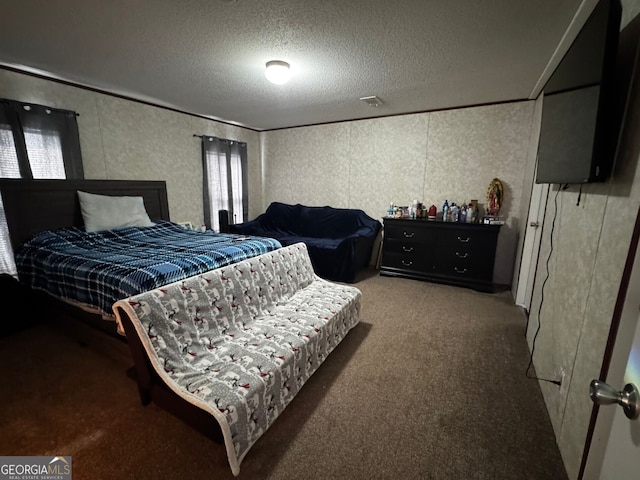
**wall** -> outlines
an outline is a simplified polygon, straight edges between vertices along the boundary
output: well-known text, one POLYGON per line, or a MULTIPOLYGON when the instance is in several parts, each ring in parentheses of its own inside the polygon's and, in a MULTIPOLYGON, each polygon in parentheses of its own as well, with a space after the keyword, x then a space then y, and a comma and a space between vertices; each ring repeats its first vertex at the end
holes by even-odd
MULTIPOLYGON (((570 480, 577 477, 593 404, 588 395, 589 382, 599 375, 614 308, 635 219, 640 203, 640 90, 637 79, 633 84, 620 140, 614 173, 607 183, 584 185, 578 205, 579 187, 572 187, 562 192, 556 184, 550 189, 537 274, 535 283, 528 334, 530 349, 539 324, 540 329, 535 345, 534 366, 539 377, 563 380, 560 388, 546 381, 540 383, 570 480)), ((623 28, 633 22, 636 31, 640 1, 623 1, 623 28)), ((627 35, 628 29, 620 37, 628 40, 634 51, 638 41, 637 34, 627 35)))
POLYGON ((505 203, 501 212, 508 221, 500 232, 494 282, 511 285, 522 211, 523 170, 530 154, 533 101, 348 122, 259 133, 254 131, 7 70, 0 70, 0 97, 72 110, 79 113, 78 122, 86 178, 111 179, 166 180, 172 220, 203 224, 200 141, 194 134, 212 135, 248 142, 249 184, 249 218, 256 218, 272 201, 360 208, 375 218, 381 218, 391 202, 406 206, 414 199, 440 207, 445 199, 459 203, 475 199, 484 205, 488 185, 494 177, 500 178, 505 188, 505 203))
POLYGON ((193 134, 218 136, 248 143, 249 182, 250 196, 249 215, 253 217, 262 211, 262 179, 259 134, 255 131, 139 103, 44 79, 0 69, 0 97, 72 110, 79 113, 78 121, 85 177, 95 179, 166 180, 171 220, 176 221, 190 221, 197 225, 203 224, 201 151, 200 140, 193 134))
POLYGON ((531 135, 534 101, 356 121, 309 127, 302 127, 262 133, 264 150, 264 206, 273 201, 342 207, 360 208, 375 218, 382 218, 391 202, 397 205, 409 205, 414 198, 428 205, 434 204, 440 209, 445 199, 461 204, 475 198, 484 205, 488 187, 493 178, 500 178, 505 188, 505 204, 501 212, 506 216, 507 224, 501 229, 494 278, 497 283, 511 285, 522 207, 523 176, 532 144, 531 135))

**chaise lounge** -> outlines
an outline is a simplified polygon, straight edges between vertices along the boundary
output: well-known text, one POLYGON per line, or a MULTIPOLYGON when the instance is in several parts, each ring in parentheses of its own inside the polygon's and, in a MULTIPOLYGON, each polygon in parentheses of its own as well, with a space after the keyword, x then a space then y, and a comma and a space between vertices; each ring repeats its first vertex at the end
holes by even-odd
POLYGON ((277 238, 284 246, 302 242, 306 244, 316 275, 328 280, 354 283, 357 272, 369 266, 375 241, 382 228, 380 221, 372 218, 363 211, 358 209, 335 208, 327 206, 306 206, 299 204, 291 205, 273 201, 265 212, 252 221, 227 226, 231 233, 277 238))

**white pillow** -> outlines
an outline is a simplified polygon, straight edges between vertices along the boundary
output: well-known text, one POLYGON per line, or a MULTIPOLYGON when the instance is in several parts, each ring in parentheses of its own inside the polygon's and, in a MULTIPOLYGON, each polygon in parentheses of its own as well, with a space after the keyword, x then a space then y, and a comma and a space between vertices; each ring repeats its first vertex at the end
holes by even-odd
POLYGON ((155 225, 150 219, 146 211, 142 197, 113 196, 100 195, 77 191, 80 203, 81 210, 86 232, 92 232, 116 229, 128 227, 146 227, 155 225))

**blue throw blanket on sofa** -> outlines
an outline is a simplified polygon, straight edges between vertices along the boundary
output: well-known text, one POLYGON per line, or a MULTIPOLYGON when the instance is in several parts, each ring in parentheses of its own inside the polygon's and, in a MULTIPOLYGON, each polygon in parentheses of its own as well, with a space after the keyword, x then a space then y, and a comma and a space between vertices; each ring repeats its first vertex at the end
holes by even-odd
POLYGON ((374 243, 382 227, 381 222, 368 216, 364 211, 357 209, 336 208, 327 206, 305 206, 300 204, 292 205, 273 201, 265 212, 252 221, 229 226, 230 232, 249 235, 276 238, 285 246, 304 241, 307 247, 316 273, 324 279, 352 283, 358 271, 368 266, 371 256, 374 243))

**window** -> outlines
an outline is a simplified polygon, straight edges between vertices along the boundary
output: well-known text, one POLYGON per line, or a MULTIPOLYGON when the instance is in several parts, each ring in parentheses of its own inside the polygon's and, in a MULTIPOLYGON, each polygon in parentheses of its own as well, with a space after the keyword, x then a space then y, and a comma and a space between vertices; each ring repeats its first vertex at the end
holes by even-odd
POLYGON ((202 136, 202 150, 204 181, 204 213, 206 226, 216 231, 220 229, 218 214, 218 210, 228 210, 232 223, 242 223, 247 219, 248 211, 247 182, 247 147, 246 143, 212 137, 202 136))
MULTIPOLYGON (((75 112, 9 100, 0 99, 0 178, 24 178, 35 179, 58 178, 83 178, 83 171, 77 123, 75 112)), ((17 274, 2 202, 0 198, 0 273, 17 274)))

